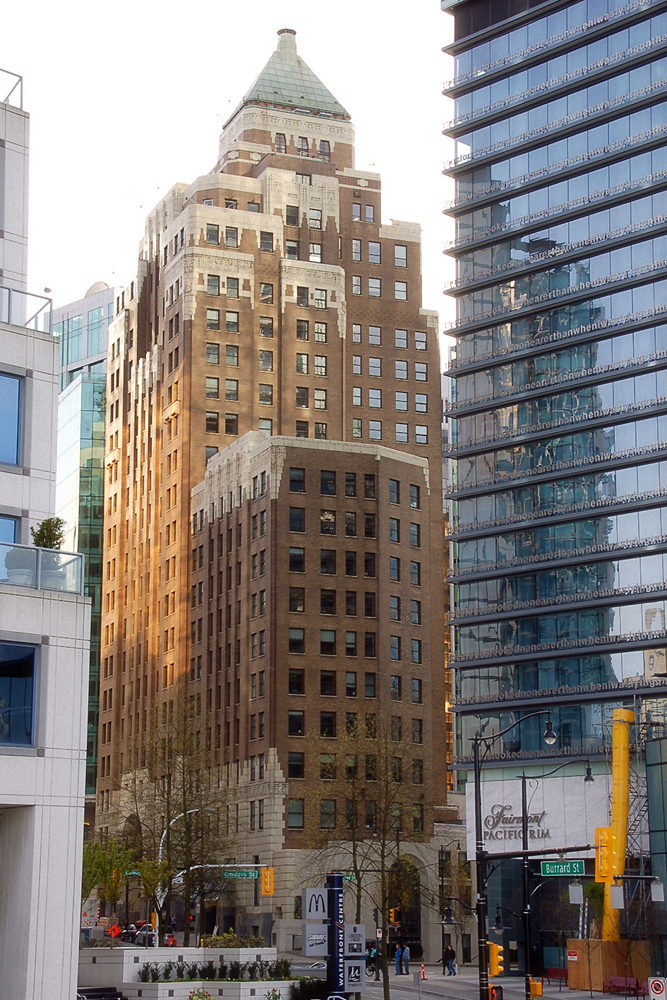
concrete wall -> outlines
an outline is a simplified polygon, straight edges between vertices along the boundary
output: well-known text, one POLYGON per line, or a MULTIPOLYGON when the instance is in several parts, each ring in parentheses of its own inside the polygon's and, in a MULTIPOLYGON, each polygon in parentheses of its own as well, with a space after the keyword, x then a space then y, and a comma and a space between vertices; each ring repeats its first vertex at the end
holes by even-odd
POLYGON ((0 103, 0 285, 25 290, 27 279, 28 195, 29 126, 29 115, 19 108, 8 104, 0 103))

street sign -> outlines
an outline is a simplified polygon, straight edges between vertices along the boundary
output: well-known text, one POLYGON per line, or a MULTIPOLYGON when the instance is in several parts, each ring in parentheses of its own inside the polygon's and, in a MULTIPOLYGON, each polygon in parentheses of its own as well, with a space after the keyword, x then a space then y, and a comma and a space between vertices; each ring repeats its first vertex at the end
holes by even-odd
POLYGON ((351 959, 346 959, 344 962, 345 992, 365 992, 365 982, 366 978, 365 973, 365 960, 351 959))
POLYGON ((383 933, 383 929, 379 926, 376 930, 376 936, 377 940, 382 940, 383 933))
POLYGON ((665 1000, 665 993, 666 979, 662 977, 650 977, 648 981, 650 1000, 665 1000))
POLYGON ((365 925, 345 925, 345 956, 351 958, 363 955, 365 951, 365 925))
POLYGON ((258 879, 258 873, 257 869, 232 869, 228 870, 224 869, 223 873, 226 878, 239 879, 258 879))
POLYGON ((137 870, 129 870, 124 872, 125 877, 135 876, 139 876, 140 872, 137 870))
POLYGON ((310 924, 302 923, 302 939, 303 953, 308 957, 326 957, 328 954, 328 939, 327 941, 328 929, 326 924, 310 924))
POLYGON ((351 882, 356 883, 358 880, 356 874, 352 873, 353 874, 344 874, 343 877, 343 882, 351 882))
POLYGON ((303 890, 302 911, 302 916, 304 920, 321 920, 328 919, 328 892, 326 888, 306 888, 303 890))
POLYGON ((581 876, 585 874, 584 865, 584 861, 580 859, 574 860, 545 861, 541 861, 541 876, 581 876))

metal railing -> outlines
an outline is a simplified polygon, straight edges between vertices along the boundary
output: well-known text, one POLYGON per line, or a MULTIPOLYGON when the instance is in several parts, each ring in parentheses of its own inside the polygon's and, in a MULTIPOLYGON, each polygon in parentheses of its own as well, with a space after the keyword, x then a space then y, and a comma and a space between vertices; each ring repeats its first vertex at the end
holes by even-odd
POLYGON ((52 334, 52 319, 53 307, 51 298, 6 286, 0 285, 0 322, 52 334))
POLYGON ((23 80, 22 76, 7 70, 0 68, 0 94, 6 95, 1 98, 1 103, 8 104, 17 107, 22 110, 23 104, 23 80), (6 85, 10 87, 9 91, 5 94, 6 85))
POLYGON ((84 558, 82 554, 9 543, 0 543, 0 585, 69 593, 83 595, 84 575, 84 558))

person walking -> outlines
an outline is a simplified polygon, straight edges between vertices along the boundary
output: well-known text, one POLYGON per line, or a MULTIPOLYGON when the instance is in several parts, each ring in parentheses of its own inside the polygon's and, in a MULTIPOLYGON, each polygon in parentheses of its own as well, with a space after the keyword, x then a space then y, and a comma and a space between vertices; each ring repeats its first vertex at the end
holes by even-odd
POLYGON ((403 964, 404 970, 406 975, 409 975, 409 971, 410 951, 409 945, 406 944, 403 950, 403 964))
POLYGON ((446 951, 448 968, 448 976, 454 976, 457 974, 454 968, 455 958, 456 960, 456 955, 455 951, 451 945, 450 945, 446 951))
POLYGON ((402 957, 402 952, 400 944, 399 944, 396 951, 395 958, 395 975, 402 975, 402 967, 401 963, 402 957))

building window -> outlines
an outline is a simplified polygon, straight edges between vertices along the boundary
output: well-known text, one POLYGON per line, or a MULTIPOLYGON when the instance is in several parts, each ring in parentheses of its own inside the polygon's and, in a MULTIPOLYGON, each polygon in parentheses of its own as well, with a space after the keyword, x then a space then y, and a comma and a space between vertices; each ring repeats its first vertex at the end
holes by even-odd
POLYGON ((322 211, 319 209, 310 208, 309 213, 309 228, 313 229, 322 230, 322 211))
POLYGON ((308 408, 309 402, 309 391, 307 387, 300 387, 296 386, 296 399, 295 404, 297 408, 308 408))
POLYGON ((393 660, 401 660, 401 637, 393 635, 390 638, 390 658, 393 660))
MULTIPOLYGON (((345 648, 346 656, 357 656, 357 633, 353 631, 345 632, 345 648)), ((356 696, 356 674, 353 675, 347 674, 347 677, 353 676, 355 681, 354 696, 356 696)), ((349 697, 350 695, 346 688, 346 693, 349 697)))
POLYGON ((394 249, 395 267, 407 267, 407 246, 396 244, 394 249))
POLYGON ((287 205, 285 211, 286 225, 298 227, 299 225, 299 207, 295 206, 287 205))
POLYGON ((206 224, 206 242, 210 244, 219 244, 219 225, 206 224))
POLYGON ((368 259, 370 264, 381 264, 381 243, 374 241, 369 241, 368 248, 368 259))
POLYGON ((301 547, 289 547, 289 572, 305 572, 305 549, 301 547))
POLYGON ((390 595, 390 620, 401 621, 401 597, 394 595, 390 595))
POLYGON ((391 675, 390 682, 390 692, 391 700, 396 701, 400 701, 402 698, 402 684, 400 675, 391 675))
POLYGON ((206 433, 219 433, 219 413, 212 411, 206 411, 206 433))
POLYGON ((336 571, 336 550, 321 549, 321 568, 320 570, 321 574, 330 575, 335 575, 336 571))
POLYGON ((361 343, 362 338, 361 333, 361 324, 352 324, 352 343, 361 343))
POLYGON ((260 231, 260 251, 273 252, 274 245, 273 238, 273 233, 265 231, 260 231))
POLYGON ((297 507, 289 507, 289 532, 305 532, 305 508, 297 507))
POLYGON ((288 808, 287 825, 288 829, 304 829, 304 799, 300 798, 290 798, 288 801, 288 808))
POLYGON ((336 630, 320 630, 320 655, 336 655, 336 630))
POLYGON ((421 601, 415 600, 411 600, 411 623, 415 625, 421 625, 421 601))
POLYGON ((285 240, 285 255, 287 259, 295 260, 299 260, 299 242, 294 240, 285 240))
POLYGON ((389 520, 389 537, 390 541, 395 542, 400 542, 400 521, 398 518, 390 517, 389 520))
POLYGON ((218 344, 212 343, 207 343, 206 348, 206 362, 209 364, 219 365, 220 361, 220 349, 218 344))
POLYGON ((399 301, 407 301, 407 283, 403 281, 398 281, 398 279, 395 283, 395 299, 399 301))
POLYGON ((352 260, 355 262, 361 262, 362 257, 361 246, 361 240, 357 239, 352 239, 352 260))
POLYGON ((314 374, 317 376, 327 376, 327 356, 314 355, 314 374))
POLYGON ((369 407, 374 408, 382 408, 382 389, 368 389, 368 401, 369 407))
POLYGON ((327 323, 317 321, 314 325, 314 338, 315 342, 320 343, 327 343, 327 323))
POLYGON ((427 381, 428 377, 428 367, 426 363, 415 362, 415 379, 418 381, 427 381))
POLYGON ((206 398, 215 399, 219 399, 219 379, 216 377, 206 377, 205 384, 205 390, 206 398))
POLYGON ((309 146, 307 137, 301 136, 297 136, 297 149, 298 155, 303 156, 309 156, 309 146))
POLYGON ((309 291, 307 287, 303 286, 297 286, 297 293, 296 297, 297 301, 296 303, 298 307, 302 307, 306 308, 309 304, 309 291))
POLYGON ((410 574, 411 584, 419 586, 421 583, 421 563, 416 561, 411 561, 410 566, 410 574))
POLYGON ((314 402, 314 409, 327 410, 327 390, 319 389, 315 389, 313 394, 314 402))
POLYGON ((368 434, 370 440, 382 440, 382 422, 377 420, 368 420, 368 434))
POLYGON ((330 142, 327 140, 320 140, 319 145, 319 158, 327 162, 331 161, 330 160, 330 142))
POLYGON ((225 246, 228 248, 238 248, 238 228, 234 227, 226 227, 225 232, 225 246))
POLYGON ((415 393, 415 411, 424 413, 428 412, 428 394, 415 393))
MULTIPOLYGON (((298 668, 292 668, 289 670, 288 685, 288 693, 291 695, 301 695, 305 694, 305 673, 304 669, 298 668)), ((301 735, 304 733, 300 733, 296 735, 301 735)), ((303 731, 303 724, 301 728, 303 731)))
POLYGON ((225 433, 229 435, 238 435, 238 414, 225 413, 225 433))
POLYGON ((332 510, 320 510, 320 534, 335 535, 336 533, 336 512, 332 510))
POLYGON ((304 353, 296 353, 296 373, 301 374, 308 375, 308 369, 309 355, 304 353))
POLYGON ((291 752, 288 755, 288 778, 303 779, 305 775, 305 768, 304 764, 305 758, 305 753, 291 752))
POLYGON ((418 444, 428 444, 428 429, 427 425, 415 425, 415 442, 418 444))
POLYGON ((309 425, 308 421, 301 421, 297 420, 295 424, 295 436, 298 438, 308 438, 309 434, 309 425))
POLYGON ((352 217, 353 221, 361 221, 361 207, 362 209, 361 203, 353 202, 352 207, 352 217))
POLYGON ((374 579, 376 576, 376 553, 364 553, 364 577, 368 579, 374 579))
POLYGON ((232 197, 225 197, 224 203, 226 209, 236 210, 238 204, 236 199, 232 197))
POLYGON ((259 384, 259 405, 273 405, 273 386, 270 384, 259 384))
POLYGON ((309 322, 306 320, 297 319, 296 324, 296 339, 302 341, 309 341, 309 322))
POLYGON ((336 495, 336 472, 329 470, 321 470, 320 477, 320 495, 336 495))
POLYGON ((407 342, 407 330, 397 329, 395 332, 395 347, 401 349, 406 349, 408 345, 407 342))
POLYGON ((259 355, 259 371, 273 372, 273 351, 264 350, 260 350, 259 355))
POLYGON ((396 423, 395 428, 395 435, 396 443, 408 443, 408 424, 404 423, 396 423))
POLYGON ((313 262, 322 263, 322 245, 318 243, 309 243, 309 261, 313 262))
POLYGON ((0 713, 0 745, 29 746, 33 745, 33 713, 35 662, 36 650, 33 646, 11 643, 0 643, 0 699, 2 703, 2 709, 0 713))
POLYGON ((275 140, 275 151, 279 153, 286 153, 286 135, 282 133, 276 133, 275 140))
POLYGON ((312 184, 312 176, 309 174, 300 173, 296 173, 296 184, 308 186, 312 184))
POLYGON ((389 574, 391 582, 400 582, 400 557, 395 557, 391 556, 389 562, 389 574))
MULTIPOLYGON (((213 275, 209 274, 207 277, 207 293, 214 296, 218 296, 220 293, 220 277, 217 275, 213 275)), ((229 295, 229 288, 226 293, 229 295)))
POLYGON ((233 345, 226 345, 225 360, 226 366, 234 367, 238 367, 238 347, 233 345))
POLYGON ((411 662, 416 663, 422 663, 422 644, 421 640, 417 639, 411 639, 411 662))
POLYGON ((225 315, 225 329, 227 333, 239 333, 239 313, 235 311, 227 311, 225 315))
POLYGON ((421 535, 420 526, 418 523, 410 522, 410 542, 411 546, 416 547, 420 547, 420 541, 421 535))
POLYGON ((290 628, 288 640, 289 642, 288 648, 290 653, 305 653, 305 630, 301 628, 290 628))
POLYGON ((374 223, 374 205, 365 205, 365 221, 368 223, 374 223))
POLYGON ((362 375, 362 361, 361 356, 352 356, 352 362, 353 374, 358 375, 362 375))
POLYGON ((352 400, 353 406, 362 406, 362 391, 361 387, 352 387, 352 400))
POLYGON ((331 615, 336 614, 336 590, 320 590, 320 614, 331 615))
POLYGON ((220 330, 220 311, 217 309, 210 308, 206 310, 207 326, 207 330, 220 330))
POLYGON ((320 712, 320 736, 327 738, 336 738, 336 712, 320 712))
POLYGON ((395 360, 395 378, 398 379, 404 380, 408 378, 408 368, 407 361, 395 360))
POLYGON ((368 293, 370 297, 381 297, 381 278, 368 278, 368 293))
POLYGON ((273 304, 273 289, 274 287, 272 283, 260 282, 259 302, 263 304, 273 304))
POLYGON ((273 337, 273 319, 270 317, 260 316, 259 321, 259 333, 261 338, 272 339, 273 337))
POLYGON ((420 509, 420 486, 411 483, 410 488, 410 507, 413 509, 420 509))
POLYGON ((326 309, 327 307, 327 291, 324 289, 317 289, 316 287, 314 294, 314 302, 315 308, 326 309))
POLYGON ((352 418, 352 439, 362 439, 362 420, 359 418, 352 418))
POLYGON ((302 613, 305 609, 305 589, 298 587, 289 587, 289 612, 302 613))
POLYGON ((292 467, 290 470, 290 492, 297 492, 301 493, 305 492, 305 468, 296 468, 292 467))

